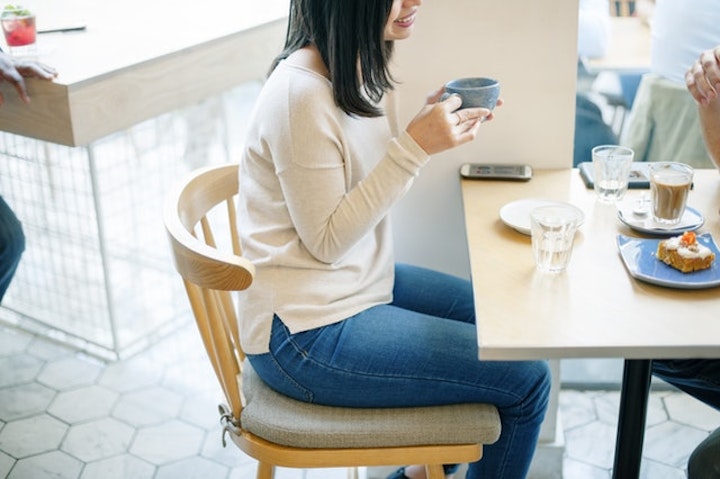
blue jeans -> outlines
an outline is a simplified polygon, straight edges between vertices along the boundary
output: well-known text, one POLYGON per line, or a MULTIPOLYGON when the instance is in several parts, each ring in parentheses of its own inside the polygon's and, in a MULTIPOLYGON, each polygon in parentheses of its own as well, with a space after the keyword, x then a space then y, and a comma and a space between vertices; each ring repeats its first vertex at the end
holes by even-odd
MULTIPOLYGON (((720 411, 720 359, 666 359, 653 361, 653 374, 712 407, 720 411)), ((720 429, 718 429, 699 445, 692 454, 688 462, 688 479, 715 479, 720 478, 720 429)))
POLYGON ((0 196, 0 303, 18 266, 21 255, 25 247, 25 238, 21 224, 5 201, 0 196))
POLYGON ((541 424, 547 407, 551 377, 546 361, 479 361, 478 356, 472 288, 470 282, 430 270, 404 265, 396 265, 393 303, 373 307, 338 323, 292 335, 278 318, 274 318, 269 353, 249 356, 254 369, 275 390, 302 401, 346 407, 395 407, 424 406, 471 402, 495 404, 500 412, 502 427, 500 440, 485 448, 482 460, 469 465, 467 478, 525 478, 535 449, 541 424))

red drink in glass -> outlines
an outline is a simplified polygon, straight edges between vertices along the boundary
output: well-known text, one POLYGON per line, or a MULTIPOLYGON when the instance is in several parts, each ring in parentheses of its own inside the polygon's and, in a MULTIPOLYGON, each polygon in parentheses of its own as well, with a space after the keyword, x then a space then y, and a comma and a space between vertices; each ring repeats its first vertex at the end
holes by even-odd
POLYGON ((0 19, 6 42, 11 54, 17 55, 33 54, 36 40, 36 22, 35 15, 24 9, 9 10, 6 8, 1 14, 0 19))

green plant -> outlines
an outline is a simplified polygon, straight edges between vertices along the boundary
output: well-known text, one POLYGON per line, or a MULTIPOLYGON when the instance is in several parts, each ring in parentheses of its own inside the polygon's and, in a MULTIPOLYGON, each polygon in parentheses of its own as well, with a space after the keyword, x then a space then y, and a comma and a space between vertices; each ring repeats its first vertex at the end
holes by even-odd
POLYGON ((6 4, 2 12, 2 17, 9 16, 28 16, 32 13, 26 8, 21 5, 6 4))

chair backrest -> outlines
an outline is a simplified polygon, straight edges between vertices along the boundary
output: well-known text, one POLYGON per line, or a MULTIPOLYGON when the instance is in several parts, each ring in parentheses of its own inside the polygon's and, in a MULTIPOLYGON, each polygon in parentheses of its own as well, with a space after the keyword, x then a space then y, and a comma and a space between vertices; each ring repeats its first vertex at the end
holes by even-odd
POLYGON ((238 192, 238 164, 207 167, 194 171, 168 195, 164 206, 163 219, 170 243, 175 267, 182 277, 205 348, 222 388, 234 418, 239 418, 244 402, 241 396, 241 373, 244 356, 239 340, 239 333, 235 306, 230 292, 247 289, 253 282, 255 271, 253 264, 243 257, 237 228, 235 203, 238 192), (220 238, 229 240, 230 244, 222 247, 217 247, 214 230, 220 238))

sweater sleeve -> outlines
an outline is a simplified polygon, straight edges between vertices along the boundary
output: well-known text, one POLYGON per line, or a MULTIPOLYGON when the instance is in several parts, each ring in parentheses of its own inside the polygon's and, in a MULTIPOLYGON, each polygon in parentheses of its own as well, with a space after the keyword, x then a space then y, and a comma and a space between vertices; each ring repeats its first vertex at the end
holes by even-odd
POLYGON ((285 136, 284 147, 275 153, 276 166, 286 205, 304 248, 320 262, 333 263, 343 258, 361 238, 369 234, 388 214, 390 210, 405 194, 429 157, 404 130, 395 138, 390 138, 386 119, 361 119, 348 117, 335 106, 330 93, 326 92, 320 97, 316 94, 308 96, 296 91, 288 97, 300 102, 289 106, 288 124, 283 127, 285 136))

